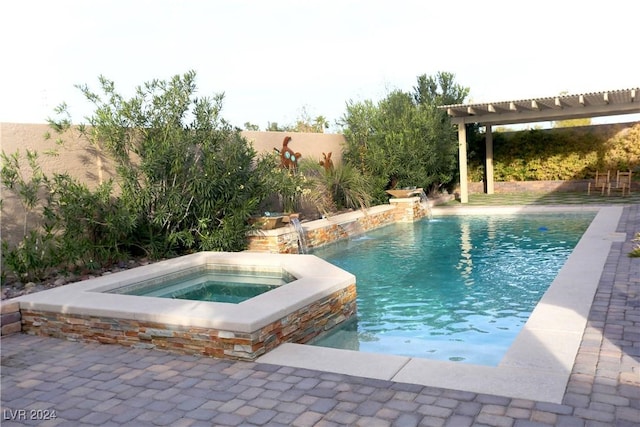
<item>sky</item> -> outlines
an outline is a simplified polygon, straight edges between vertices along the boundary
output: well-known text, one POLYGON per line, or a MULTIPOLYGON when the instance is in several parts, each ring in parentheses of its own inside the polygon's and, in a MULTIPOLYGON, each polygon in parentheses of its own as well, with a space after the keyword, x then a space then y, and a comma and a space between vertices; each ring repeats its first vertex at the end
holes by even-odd
POLYGON ((457 83, 470 89, 469 102, 492 102, 640 87, 640 22, 640 3, 636 0, 615 0, 584 2, 561 0, 459 0, 455 1, 401 0, 207 0, 7 0, 0 3, 0 44, 4 56, 0 67, 0 122, 45 123, 59 103, 66 102, 76 124, 94 111, 75 86, 86 84, 97 91, 100 74, 115 82, 117 90, 127 97, 133 94, 135 87, 153 79, 165 80, 193 69, 197 74, 198 97, 224 93, 223 117, 238 128, 249 122, 265 129, 269 123, 292 124, 305 113, 311 118, 322 115, 333 125, 345 114, 347 102, 380 101, 392 90, 412 91, 420 74, 435 75, 439 70, 453 73, 457 83))

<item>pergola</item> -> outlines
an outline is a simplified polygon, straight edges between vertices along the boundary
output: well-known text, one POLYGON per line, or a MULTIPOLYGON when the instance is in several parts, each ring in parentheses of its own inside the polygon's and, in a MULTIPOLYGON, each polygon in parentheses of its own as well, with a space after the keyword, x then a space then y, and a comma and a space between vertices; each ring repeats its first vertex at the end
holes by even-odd
POLYGON ((629 89, 570 95, 557 96, 520 100, 492 102, 487 103, 446 105, 438 108, 446 110, 453 123, 458 125, 459 160, 460 166, 460 198, 462 203, 468 203, 466 124, 476 123, 486 127, 486 194, 493 194, 494 190, 493 163, 493 149, 492 126, 547 121, 552 121, 640 113, 640 101, 637 97, 640 93, 640 88, 629 89))

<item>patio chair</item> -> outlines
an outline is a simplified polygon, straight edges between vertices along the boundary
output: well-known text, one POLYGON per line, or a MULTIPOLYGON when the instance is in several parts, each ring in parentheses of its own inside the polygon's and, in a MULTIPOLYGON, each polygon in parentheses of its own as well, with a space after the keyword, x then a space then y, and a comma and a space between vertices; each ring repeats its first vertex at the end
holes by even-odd
POLYGON ((616 190, 621 190, 622 196, 624 196, 626 191, 628 196, 630 195, 631 189, 631 179, 632 173, 629 169, 629 171, 617 171, 615 187, 616 190))
POLYGON ((588 182, 588 195, 592 194, 591 193, 591 188, 597 189, 601 189, 601 195, 604 195, 605 190, 607 190, 607 195, 610 195, 611 184, 610 179, 610 171, 605 172, 607 173, 596 171, 595 180, 588 182))

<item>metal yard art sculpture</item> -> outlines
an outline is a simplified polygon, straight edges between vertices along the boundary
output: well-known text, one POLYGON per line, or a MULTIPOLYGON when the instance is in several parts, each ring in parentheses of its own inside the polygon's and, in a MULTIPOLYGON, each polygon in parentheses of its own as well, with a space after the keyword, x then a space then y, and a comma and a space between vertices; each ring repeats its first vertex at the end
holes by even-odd
POLYGON ((328 174, 332 172, 334 168, 333 162, 331 158, 332 154, 332 152, 327 153, 329 154, 323 152, 323 160, 319 161, 319 164, 324 167, 326 173, 328 174))
POLYGON ((294 152, 288 145, 292 138, 290 136, 286 136, 283 141, 282 149, 279 152, 282 167, 290 170, 298 168, 297 167, 300 159, 302 155, 298 152, 294 152))

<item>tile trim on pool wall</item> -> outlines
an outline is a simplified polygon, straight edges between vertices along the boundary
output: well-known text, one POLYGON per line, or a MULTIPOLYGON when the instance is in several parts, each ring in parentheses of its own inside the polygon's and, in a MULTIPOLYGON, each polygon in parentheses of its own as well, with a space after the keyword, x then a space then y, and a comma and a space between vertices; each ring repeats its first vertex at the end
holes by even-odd
POLYGON ((375 364, 371 363, 372 355, 360 352, 292 344, 286 344, 259 358, 259 362, 334 372, 444 388, 556 403, 561 403, 587 321, 588 315, 612 242, 624 240, 627 235, 615 232, 624 208, 615 207, 537 206, 533 207, 467 207, 460 209, 433 208, 434 216, 442 214, 493 214, 594 211, 596 216, 582 237, 498 366, 492 367, 444 361, 394 356, 375 355, 375 364))

